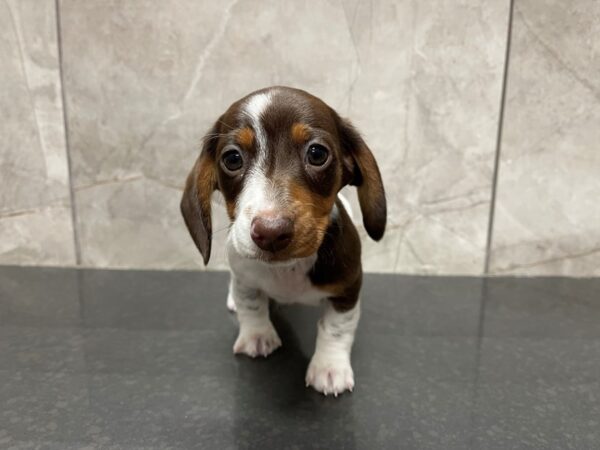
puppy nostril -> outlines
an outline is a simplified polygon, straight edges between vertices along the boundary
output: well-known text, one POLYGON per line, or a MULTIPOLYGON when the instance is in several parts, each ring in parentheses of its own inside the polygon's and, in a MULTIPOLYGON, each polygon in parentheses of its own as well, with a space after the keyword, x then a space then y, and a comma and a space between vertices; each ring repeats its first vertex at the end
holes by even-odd
POLYGON ((287 240, 291 238, 291 234, 290 233, 286 233, 279 236, 277 238, 278 241, 283 241, 287 240))

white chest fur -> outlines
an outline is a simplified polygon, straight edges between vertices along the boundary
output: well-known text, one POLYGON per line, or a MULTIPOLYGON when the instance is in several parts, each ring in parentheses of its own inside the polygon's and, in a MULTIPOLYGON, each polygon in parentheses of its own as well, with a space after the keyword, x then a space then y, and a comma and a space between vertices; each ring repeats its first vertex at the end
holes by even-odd
POLYGON ((296 260, 292 264, 282 265, 272 265, 259 261, 241 257, 235 250, 231 244, 228 244, 228 252, 230 267, 237 280, 249 288, 259 289, 271 298, 281 303, 299 303, 315 305, 328 296, 326 292, 316 289, 312 284, 307 274, 316 261, 316 255, 296 260))

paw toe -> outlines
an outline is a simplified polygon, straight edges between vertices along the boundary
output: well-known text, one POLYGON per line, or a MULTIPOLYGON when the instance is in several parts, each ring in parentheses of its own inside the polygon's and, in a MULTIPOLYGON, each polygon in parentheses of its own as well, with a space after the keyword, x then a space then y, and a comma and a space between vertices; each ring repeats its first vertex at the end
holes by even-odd
POLYGON ((266 357, 276 349, 281 346, 281 341, 274 330, 263 330, 255 332, 241 332, 236 341, 233 347, 233 352, 236 354, 245 354, 254 358, 260 356, 266 357))
POLYGON ((348 363, 328 364, 315 363, 311 362, 305 378, 307 387, 311 386, 316 390, 326 395, 332 394, 336 397, 346 391, 352 391, 354 387, 354 382, 352 368, 348 363))

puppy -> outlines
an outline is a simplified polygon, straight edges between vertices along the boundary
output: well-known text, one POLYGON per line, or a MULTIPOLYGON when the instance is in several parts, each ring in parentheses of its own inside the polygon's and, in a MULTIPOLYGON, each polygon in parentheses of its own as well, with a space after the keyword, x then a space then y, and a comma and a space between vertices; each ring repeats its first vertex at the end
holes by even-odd
POLYGON ((301 90, 285 87, 271 87, 252 93, 231 105, 205 136, 201 153, 187 179, 180 208, 187 227, 206 264, 211 253, 211 194, 217 189, 223 193, 230 222, 227 245, 231 276, 227 305, 232 310, 236 310, 240 329, 232 351, 254 357, 268 355, 281 345, 281 341, 269 318, 269 298, 281 303, 326 304, 319 323, 315 351, 306 374, 306 384, 325 394, 339 394, 354 387, 354 378, 350 360, 351 349, 360 314, 359 294, 362 278, 359 235, 337 193, 346 185, 356 185, 365 228, 371 239, 378 240, 383 236, 386 223, 386 200, 380 173, 373 155, 357 131, 321 100, 301 90))

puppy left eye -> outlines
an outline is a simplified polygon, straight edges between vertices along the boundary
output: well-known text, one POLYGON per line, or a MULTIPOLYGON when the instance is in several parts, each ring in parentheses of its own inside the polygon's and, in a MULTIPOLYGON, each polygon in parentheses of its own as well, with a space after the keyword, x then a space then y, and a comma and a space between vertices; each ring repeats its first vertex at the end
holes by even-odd
POLYGON ((235 149, 227 150, 223 155, 221 160, 223 165, 227 170, 228 172, 232 173, 237 171, 241 169, 243 165, 243 159, 239 151, 235 149))
POLYGON ((320 166, 324 165, 327 160, 329 156, 329 151, 323 146, 319 144, 313 144, 308 148, 306 157, 307 161, 310 165, 316 166, 320 166))

